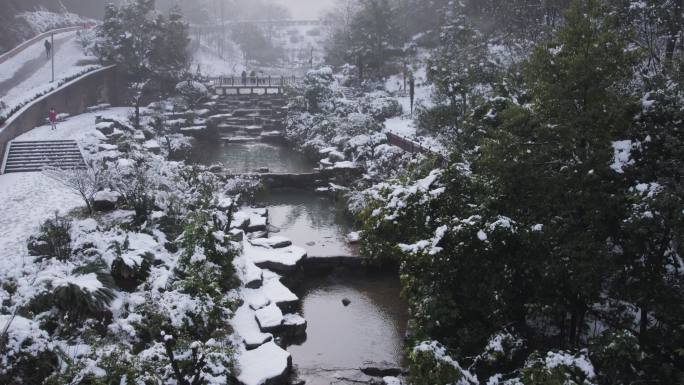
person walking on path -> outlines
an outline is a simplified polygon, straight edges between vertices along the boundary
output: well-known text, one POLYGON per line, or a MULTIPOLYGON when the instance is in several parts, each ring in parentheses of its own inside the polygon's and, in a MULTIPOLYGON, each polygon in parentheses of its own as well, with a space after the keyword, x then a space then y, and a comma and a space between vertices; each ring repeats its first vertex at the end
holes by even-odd
POLYGON ((247 72, 245 71, 243 71, 241 75, 242 80, 242 84, 245 85, 247 85, 247 72))
POLYGON ((51 56, 52 46, 52 45, 49 40, 46 39, 44 43, 46 54, 46 58, 49 60, 51 56))
POLYGON ((50 110, 48 118, 50 122, 51 126, 51 130, 56 130, 57 114, 54 108, 54 107, 50 109, 50 110))

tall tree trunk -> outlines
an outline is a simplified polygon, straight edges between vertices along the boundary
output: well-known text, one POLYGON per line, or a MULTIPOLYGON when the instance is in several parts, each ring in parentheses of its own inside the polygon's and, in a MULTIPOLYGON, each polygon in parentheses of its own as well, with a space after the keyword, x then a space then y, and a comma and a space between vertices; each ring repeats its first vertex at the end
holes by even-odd
POLYGON ((668 30, 668 35, 666 43, 666 49, 665 56, 666 66, 671 67, 674 65, 674 54, 679 36, 682 31, 682 23, 684 23, 682 16, 682 12, 684 9, 684 0, 674 0, 671 12, 672 12, 668 30))
POLYGON ((640 305, 640 309, 641 315, 640 313, 639 336, 639 342, 642 347, 647 343, 648 321, 648 306, 645 304, 640 305))
POLYGON ((568 342, 569 342, 568 346, 572 347, 575 346, 575 342, 577 338, 577 332, 578 316, 576 311, 571 312, 570 327, 568 342))
POLYGON ((560 319, 560 348, 563 349, 565 348, 565 343, 566 329, 565 325, 566 323, 566 319, 567 313, 563 312, 560 319))

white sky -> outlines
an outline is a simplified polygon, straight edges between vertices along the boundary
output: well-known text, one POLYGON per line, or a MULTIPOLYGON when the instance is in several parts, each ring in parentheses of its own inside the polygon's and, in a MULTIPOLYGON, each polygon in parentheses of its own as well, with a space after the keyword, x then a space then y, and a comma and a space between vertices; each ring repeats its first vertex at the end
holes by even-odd
POLYGON ((299 19, 313 19, 318 18, 321 14, 321 12, 331 7, 331 5, 335 3, 335 0, 276 0, 274 1, 289 8, 294 18, 299 19))

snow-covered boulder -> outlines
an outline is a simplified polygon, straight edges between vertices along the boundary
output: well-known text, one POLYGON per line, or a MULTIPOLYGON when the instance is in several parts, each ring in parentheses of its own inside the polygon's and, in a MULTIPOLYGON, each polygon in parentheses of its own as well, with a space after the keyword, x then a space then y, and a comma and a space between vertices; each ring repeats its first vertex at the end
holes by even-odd
POLYGON ((355 244, 360 242, 361 234, 360 232, 351 232, 346 236, 347 240, 350 244, 355 244))
POLYGON ((114 122, 101 122, 96 124, 95 129, 102 133, 104 135, 108 136, 112 134, 113 133, 116 126, 114 122))
POLYGON ((262 293, 272 302, 277 304, 282 309, 286 310, 294 308, 299 304, 299 298, 295 294, 280 281, 280 276, 268 270, 264 270, 263 274, 264 280, 262 289, 262 293))
POLYGON ((306 336, 307 321, 299 314, 286 314, 283 318, 283 322, 282 326, 283 332, 287 337, 294 338, 301 338, 306 336))
POLYGON ((265 385, 283 382, 291 367, 291 355, 273 342, 268 342, 253 350, 240 352, 237 358, 237 366, 240 373, 237 380, 244 385, 265 385))
POLYGON ((247 349, 254 349, 272 340, 273 338, 272 334, 262 332, 256 320, 253 310, 246 304, 244 304, 237 309, 230 321, 230 323, 236 334, 242 341, 247 349))
POLYGON ((267 229, 268 219, 267 217, 264 217, 256 215, 250 215, 249 219, 250 221, 246 231, 251 232, 264 231, 267 229))
POLYGON ((278 249, 268 249, 251 245, 249 242, 244 242, 244 253, 247 258, 259 267, 279 272, 289 272, 294 270, 300 261, 307 257, 307 253, 303 248, 296 246, 290 246, 278 249))
POLYGON ((388 362, 365 362, 363 366, 360 369, 363 373, 370 376, 377 377, 397 376, 402 374, 403 369, 396 365, 388 362))
POLYGON ((108 190, 104 190, 95 194, 93 198, 93 209, 100 212, 111 211, 115 209, 117 204, 121 198, 121 194, 120 193, 108 190))
POLYGON ((155 154, 159 154, 161 150, 160 143, 156 140, 152 139, 147 141, 143 143, 143 148, 155 154))
POLYGON ((267 248, 274 249, 278 249, 287 247, 292 245, 292 241, 284 237, 276 236, 275 237, 254 239, 250 241, 251 245, 267 248))
POLYGON ((255 314, 256 319, 262 332, 271 332, 276 331, 280 328, 283 323, 283 315, 282 311, 275 303, 271 303, 271 304, 256 311, 255 314))

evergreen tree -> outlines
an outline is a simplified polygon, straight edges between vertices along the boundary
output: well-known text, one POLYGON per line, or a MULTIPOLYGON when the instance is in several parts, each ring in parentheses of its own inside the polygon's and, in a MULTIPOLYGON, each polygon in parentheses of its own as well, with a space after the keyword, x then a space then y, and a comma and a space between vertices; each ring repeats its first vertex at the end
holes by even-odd
POLYGON ((469 107, 473 104, 470 97, 475 91, 476 86, 487 82, 487 77, 486 42, 480 34, 473 27, 468 20, 464 3, 460 2, 450 2, 444 11, 449 21, 442 29, 440 39, 440 45, 428 64, 428 78, 436 87, 436 97, 446 102, 450 107, 454 127, 458 127, 468 114, 469 107))
POLYGON ((395 24, 397 21, 393 4, 388 0, 362 0, 360 8, 356 14, 352 23, 352 40, 351 55, 360 72, 360 79, 364 78, 363 72, 366 68, 370 69, 375 76, 382 76, 385 64, 397 54, 397 46, 399 39, 399 30, 395 24))

